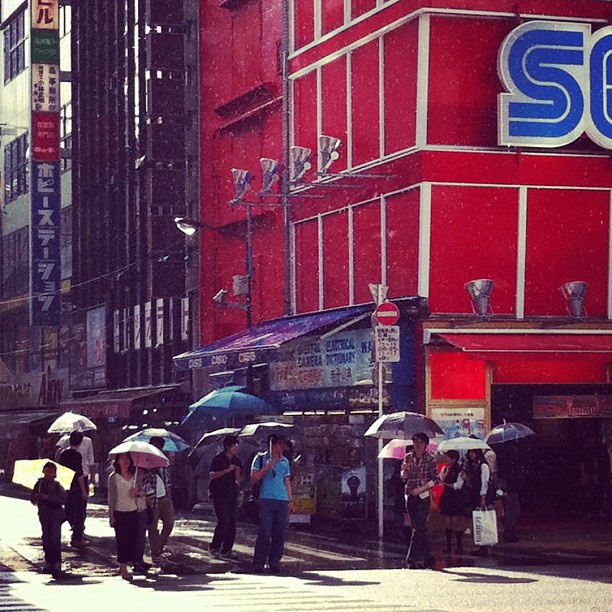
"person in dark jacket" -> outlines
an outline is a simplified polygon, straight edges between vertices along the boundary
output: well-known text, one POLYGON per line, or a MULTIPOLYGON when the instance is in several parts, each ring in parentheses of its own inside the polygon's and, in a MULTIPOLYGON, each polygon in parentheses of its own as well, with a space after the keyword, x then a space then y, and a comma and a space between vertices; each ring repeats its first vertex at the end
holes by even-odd
POLYGON ((57 471, 56 465, 50 461, 43 466, 43 477, 37 481, 32 491, 30 499, 32 503, 38 507, 38 515, 42 530, 42 544, 44 552, 45 570, 52 574, 55 578, 64 577, 61 567, 61 526, 65 519, 64 504, 66 500, 66 492, 60 483, 55 480, 57 471))
POLYGON ((210 470, 210 490, 216 515, 218 520, 210 547, 211 554, 234 559, 235 555, 232 549, 234 544, 236 531, 238 486, 240 482, 242 465, 240 460, 236 455, 238 448, 238 438, 233 435, 229 435, 224 438, 223 444, 224 450, 213 458, 210 470))
POLYGON ((445 553, 450 555, 453 535, 456 540, 456 554, 463 554, 463 537, 466 527, 466 514, 468 503, 467 493, 462 475, 462 468, 459 462, 460 453, 455 450, 450 450, 445 453, 450 462, 441 469, 440 479, 444 487, 439 504, 440 514, 445 517, 446 525, 446 538, 447 542, 445 553))

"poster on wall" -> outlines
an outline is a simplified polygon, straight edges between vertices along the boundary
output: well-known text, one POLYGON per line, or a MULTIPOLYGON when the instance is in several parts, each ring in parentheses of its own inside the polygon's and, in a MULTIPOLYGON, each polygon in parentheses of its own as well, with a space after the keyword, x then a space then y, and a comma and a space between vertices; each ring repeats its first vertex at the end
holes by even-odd
POLYGON ((456 408, 444 407, 432 407, 430 417, 442 428, 447 439, 458 437, 468 437, 473 434, 482 440, 485 436, 485 407, 460 407, 456 408))
POLYGON ((359 467, 347 469, 342 472, 342 519, 364 519, 366 516, 366 470, 364 465, 359 467))

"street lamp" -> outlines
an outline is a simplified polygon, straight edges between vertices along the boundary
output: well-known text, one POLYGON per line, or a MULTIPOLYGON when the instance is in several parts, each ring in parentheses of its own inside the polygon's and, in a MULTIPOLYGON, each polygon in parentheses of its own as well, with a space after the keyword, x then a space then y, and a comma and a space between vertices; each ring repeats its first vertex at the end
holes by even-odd
MULTIPOLYGON (((228 302, 226 301, 227 291, 223 288, 213 297, 213 301, 220 307, 231 308, 239 308, 245 311, 247 328, 252 328, 251 287, 252 289, 253 267, 252 222, 251 204, 233 200, 231 204, 240 204, 246 206, 246 238, 245 242, 246 250, 246 274, 243 281, 241 277, 234 277, 234 295, 244 295, 244 304, 228 302), (243 287, 238 291, 235 287, 243 287)), ((177 228, 187 236, 194 236, 199 230, 206 229, 216 231, 221 231, 217 228, 185 217, 175 217, 174 221, 177 228)), ((241 184, 240 188, 245 194, 249 187, 244 188, 244 171, 234 170, 234 175, 241 184)))

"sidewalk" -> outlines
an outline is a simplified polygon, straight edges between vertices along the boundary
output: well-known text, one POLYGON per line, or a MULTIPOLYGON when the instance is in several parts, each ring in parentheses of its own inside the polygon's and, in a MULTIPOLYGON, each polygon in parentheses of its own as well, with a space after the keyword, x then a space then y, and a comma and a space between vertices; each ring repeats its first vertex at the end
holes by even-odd
MULTIPOLYGON (((552 522, 531 519, 518 524, 519 543, 501 544, 491 547, 488 559, 470 555, 474 548, 468 535, 465 539, 465 554, 460 557, 443 555, 444 528, 441 516, 432 512, 429 530, 438 567, 479 566, 517 567, 523 565, 612 563, 612 526, 608 520, 552 522)), ((382 543, 377 537, 374 526, 368 525, 366 529, 349 531, 336 528, 290 526, 287 533, 286 552, 283 564, 286 572, 294 575, 311 570, 360 569, 391 569, 404 567, 405 546, 401 533, 388 532, 382 543)), ((181 574, 222 573, 229 571, 248 572, 251 566, 252 553, 257 531, 257 525, 243 522, 239 523, 235 549, 239 559, 233 562, 212 557, 208 551, 216 521, 195 513, 179 514, 169 545, 172 553, 162 570, 181 574)), ((7 524, 8 533, 0 533, 0 562, 14 569, 34 569, 39 565, 41 553, 39 528, 33 507, 24 498, 28 496, 6 482, 0 489, 0 502, 10 507, 11 513, 28 517, 32 524, 23 527, 23 534, 15 534, 7 524)), ((64 558, 72 570, 90 575, 107 576, 115 574, 115 542, 107 517, 107 506, 94 498, 88 508, 87 533, 92 544, 83 552, 65 546, 64 558)))

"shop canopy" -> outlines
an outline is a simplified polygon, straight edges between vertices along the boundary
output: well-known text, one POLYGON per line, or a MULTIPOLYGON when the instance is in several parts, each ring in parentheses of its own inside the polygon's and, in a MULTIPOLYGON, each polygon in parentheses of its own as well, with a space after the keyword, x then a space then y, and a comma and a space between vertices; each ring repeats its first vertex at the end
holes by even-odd
POLYGON ((518 331, 514 333, 506 331, 496 331, 490 330, 480 333, 444 330, 442 333, 432 329, 430 331, 440 338, 466 353, 485 356, 516 354, 526 356, 530 354, 542 356, 551 355, 558 357, 565 354, 571 357, 582 356, 588 356, 609 360, 612 356, 612 331, 603 332, 590 330, 582 330, 578 333, 556 333, 549 330, 518 331))
POLYGON ((102 392, 90 397, 61 402, 60 412, 72 411, 92 419, 113 417, 118 418, 126 418, 130 417, 133 407, 143 401, 152 401, 163 395, 177 392, 179 385, 167 385, 155 387, 144 387, 102 392))
POLYGON ((315 332, 321 334, 328 330, 344 325, 348 326, 368 316, 374 310, 371 304, 290 317, 285 317, 264 322, 245 330, 194 350, 175 356, 174 361, 175 367, 180 370, 218 366, 230 369, 257 363, 264 363, 287 342, 315 332))

